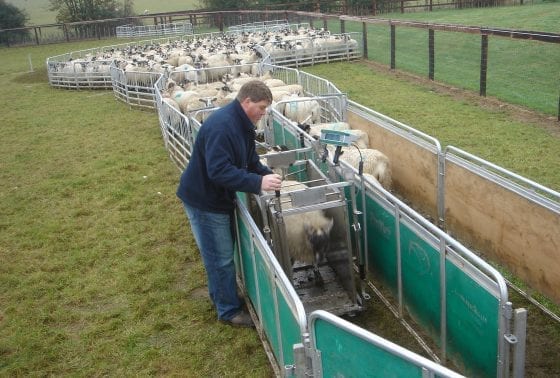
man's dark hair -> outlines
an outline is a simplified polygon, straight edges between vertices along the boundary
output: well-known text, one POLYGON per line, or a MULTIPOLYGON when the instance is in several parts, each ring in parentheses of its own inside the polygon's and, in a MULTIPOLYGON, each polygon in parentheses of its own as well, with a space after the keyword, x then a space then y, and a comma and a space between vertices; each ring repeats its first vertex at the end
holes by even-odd
POLYGON ((269 87, 263 82, 259 80, 255 79, 247 82, 241 87, 236 97, 239 102, 241 102, 247 98, 248 98, 253 102, 259 102, 265 100, 271 105, 273 99, 271 91, 269 87))

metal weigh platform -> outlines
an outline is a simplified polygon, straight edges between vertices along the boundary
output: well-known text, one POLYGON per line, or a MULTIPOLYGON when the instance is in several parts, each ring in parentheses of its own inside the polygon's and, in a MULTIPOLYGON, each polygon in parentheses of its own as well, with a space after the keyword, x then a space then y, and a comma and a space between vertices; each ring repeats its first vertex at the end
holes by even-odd
POLYGON ((283 188, 281 192, 253 196, 252 207, 253 217, 260 226, 272 250, 286 274, 291 281, 308 314, 319 308, 338 315, 351 314, 361 311, 361 300, 358 296, 353 267, 353 257, 347 203, 343 188, 352 184, 345 182, 332 184, 312 160, 296 160, 299 149, 265 155, 268 166, 275 168, 282 168, 284 179, 298 181, 306 185, 306 188, 283 188), (326 216, 333 219, 334 223, 330 236, 330 247, 319 267, 322 283, 317 282, 313 265, 297 261, 292 262, 284 223, 297 214, 318 210, 323 211, 326 216))

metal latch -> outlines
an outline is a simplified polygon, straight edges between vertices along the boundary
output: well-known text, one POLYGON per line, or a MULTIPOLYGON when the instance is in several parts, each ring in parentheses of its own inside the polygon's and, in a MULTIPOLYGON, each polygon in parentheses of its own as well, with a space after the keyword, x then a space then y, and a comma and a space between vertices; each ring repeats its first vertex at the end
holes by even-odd
POLYGON ((504 334, 504 337, 507 342, 512 345, 513 345, 517 344, 518 340, 516 336, 517 335, 511 334, 504 334))

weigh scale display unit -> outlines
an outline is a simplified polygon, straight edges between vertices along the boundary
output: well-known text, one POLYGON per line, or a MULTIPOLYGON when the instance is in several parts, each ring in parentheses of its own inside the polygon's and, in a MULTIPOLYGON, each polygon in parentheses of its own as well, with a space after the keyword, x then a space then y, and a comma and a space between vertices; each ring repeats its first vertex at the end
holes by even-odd
POLYGON ((337 130, 323 129, 321 132, 320 142, 326 144, 332 145, 336 147, 333 159, 333 163, 337 164, 340 156, 342 152, 342 147, 347 147, 352 145, 358 138, 358 136, 344 131, 337 130))

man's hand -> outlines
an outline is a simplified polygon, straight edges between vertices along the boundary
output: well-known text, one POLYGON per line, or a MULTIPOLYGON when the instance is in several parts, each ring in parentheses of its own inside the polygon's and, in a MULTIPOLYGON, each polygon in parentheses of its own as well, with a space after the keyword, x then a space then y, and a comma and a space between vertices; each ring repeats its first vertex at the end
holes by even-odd
POLYGON ((264 191, 273 191, 280 190, 281 186, 282 179, 280 175, 276 174, 269 174, 262 177, 261 186, 261 190, 264 191))

